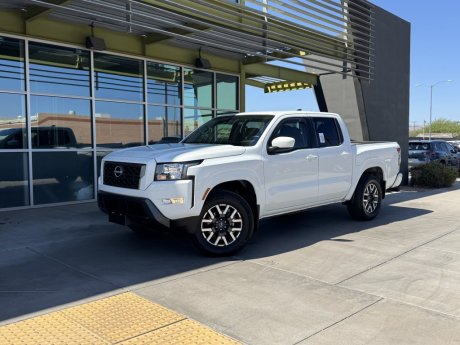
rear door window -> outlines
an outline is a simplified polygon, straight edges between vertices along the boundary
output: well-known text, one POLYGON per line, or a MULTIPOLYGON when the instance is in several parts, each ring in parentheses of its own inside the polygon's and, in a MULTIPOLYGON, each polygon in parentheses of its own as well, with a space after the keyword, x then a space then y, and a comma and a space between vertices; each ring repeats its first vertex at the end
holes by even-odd
POLYGON ((432 143, 433 150, 437 152, 441 152, 444 151, 443 147, 439 144, 441 143, 432 143))
POLYGON ((343 136, 340 129, 339 125, 336 119, 332 118, 313 118, 313 122, 315 127, 316 134, 319 147, 323 147, 340 146, 343 142, 343 136))
POLYGON ((413 143, 409 143, 409 150, 418 150, 422 151, 430 150, 430 143, 423 143, 411 142, 413 143))

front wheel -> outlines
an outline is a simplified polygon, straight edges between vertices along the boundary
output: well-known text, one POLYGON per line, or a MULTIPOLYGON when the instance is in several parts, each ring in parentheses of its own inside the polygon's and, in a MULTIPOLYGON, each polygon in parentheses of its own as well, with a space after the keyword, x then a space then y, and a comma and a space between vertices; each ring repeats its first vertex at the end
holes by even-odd
POLYGON ((223 191, 213 196, 206 202, 200 215, 200 220, 197 228, 193 236, 194 244, 203 252, 208 255, 215 256, 228 256, 240 250, 247 242, 253 234, 254 224, 254 217, 251 208, 245 199, 239 195, 231 192, 223 191))
POLYGON ((375 218, 378 214, 380 210, 382 201, 382 191, 380 182, 372 175, 367 175, 361 179, 357 186, 353 197, 347 205, 348 211, 353 218, 359 220, 370 220, 375 218))

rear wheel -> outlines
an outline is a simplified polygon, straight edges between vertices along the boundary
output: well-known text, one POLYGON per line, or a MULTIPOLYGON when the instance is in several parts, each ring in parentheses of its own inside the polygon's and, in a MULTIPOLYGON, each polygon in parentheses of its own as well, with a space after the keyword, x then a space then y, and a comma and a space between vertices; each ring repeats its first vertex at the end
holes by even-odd
POLYGON ((382 201, 382 191, 380 182, 374 175, 364 175, 361 179, 357 186, 353 197, 347 205, 348 211, 353 218, 359 220, 370 220, 375 218, 378 214, 380 210, 382 201))
POLYGON ((254 224, 254 218, 251 208, 245 199, 239 195, 231 192, 223 191, 213 196, 206 202, 200 215, 200 220, 197 228, 193 236, 194 244, 203 252, 208 255, 217 256, 228 256, 240 250, 247 242, 253 234, 254 224))

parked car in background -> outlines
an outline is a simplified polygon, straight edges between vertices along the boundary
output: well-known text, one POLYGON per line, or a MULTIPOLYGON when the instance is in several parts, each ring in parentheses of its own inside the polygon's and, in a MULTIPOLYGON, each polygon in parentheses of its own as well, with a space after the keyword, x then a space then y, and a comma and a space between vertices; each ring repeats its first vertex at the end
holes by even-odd
POLYGON ((459 169, 460 158, 455 149, 450 144, 445 141, 439 140, 411 140, 409 143, 409 168, 432 162, 438 162, 459 169))

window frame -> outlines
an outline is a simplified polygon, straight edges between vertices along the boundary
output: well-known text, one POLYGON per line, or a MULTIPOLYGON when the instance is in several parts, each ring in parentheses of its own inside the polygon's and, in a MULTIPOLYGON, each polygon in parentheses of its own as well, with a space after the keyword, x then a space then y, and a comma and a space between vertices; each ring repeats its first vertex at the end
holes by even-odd
MULTIPOLYGON (((22 95, 25 99, 25 113, 26 121, 23 132, 27 134, 27 141, 22 148, 0 149, 0 153, 26 153, 28 163, 27 167, 28 199, 28 205, 13 208, 25 208, 39 206, 34 197, 34 180, 33 157, 36 153, 47 152, 93 152, 93 192, 91 201, 95 199, 97 190, 95 186, 97 179, 99 167, 97 163, 100 158, 101 154, 106 154, 117 150, 120 148, 110 148, 98 146, 96 107, 96 102, 101 101, 138 104, 143 107, 143 144, 147 144, 151 139, 148 135, 149 105, 177 108, 179 113, 180 129, 179 137, 184 138, 184 128, 185 122, 184 113, 190 109, 209 114, 209 119, 213 118, 222 113, 227 112, 236 113, 240 112, 241 100, 241 73, 215 69, 207 69, 197 68, 191 64, 161 60, 161 57, 156 58, 112 51, 97 52, 78 44, 66 43, 37 38, 20 36, 15 34, 1 33, 0 37, 17 40, 19 45, 24 50, 20 69, 24 84, 21 90, 0 90, 1 93, 22 95), (46 96, 50 97, 88 100, 91 104, 91 131, 92 143, 91 147, 79 147, 39 148, 33 147, 32 142, 31 106, 30 101, 32 96, 46 96), (84 96, 79 94, 55 93, 51 90, 34 90, 30 87, 31 81, 30 68, 33 62, 29 53, 33 44, 41 44, 46 45, 50 48, 80 50, 85 54, 89 54, 89 94, 84 96), (95 56, 98 52, 107 55, 136 60, 140 62, 143 67, 141 76, 143 87, 143 100, 135 101, 115 98, 106 99, 95 94, 95 56), (181 72, 181 84, 179 89, 181 101, 180 105, 174 104, 158 104, 149 102, 147 95, 148 87, 148 71, 147 62, 155 63, 177 67, 181 72), (212 103, 209 108, 199 107, 187 107, 184 103, 184 71, 187 68, 211 73, 212 79, 212 103), (237 109, 221 109, 217 103, 217 74, 234 76, 237 80, 237 109)), ((86 199, 81 201, 57 201, 52 203, 58 205, 73 204, 87 201, 86 199)), ((7 207, 0 210, 11 209, 7 207)))
MULTIPOLYGON (((296 151, 309 149, 313 149, 317 147, 317 143, 316 136, 314 133, 314 129, 311 122, 310 118, 302 117, 290 117, 281 120, 275 127, 270 134, 266 146, 266 153, 269 155, 275 155, 289 153, 296 151), (276 152, 270 152, 269 148, 271 147, 271 143, 275 138, 275 133, 287 122, 291 122, 296 121, 305 123, 306 129, 306 134, 311 135, 313 139, 313 143, 312 143, 311 147, 306 146, 301 148, 296 148, 294 147, 290 149, 281 150, 276 152)), ((308 138, 304 136, 305 142, 308 143, 308 138)))
POLYGON ((315 137, 317 142, 317 147, 321 149, 322 148, 335 147, 339 147, 343 145, 344 141, 344 139, 342 131, 340 126, 336 118, 332 117, 324 117, 312 116, 311 119, 313 123, 313 128, 315 133, 315 137), (317 129, 316 119, 321 120, 332 120, 337 134, 337 139, 339 140, 339 144, 337 145, 327 145, 323 146, 321 145, 321 141, 319 137, 319 133, 317 129))

